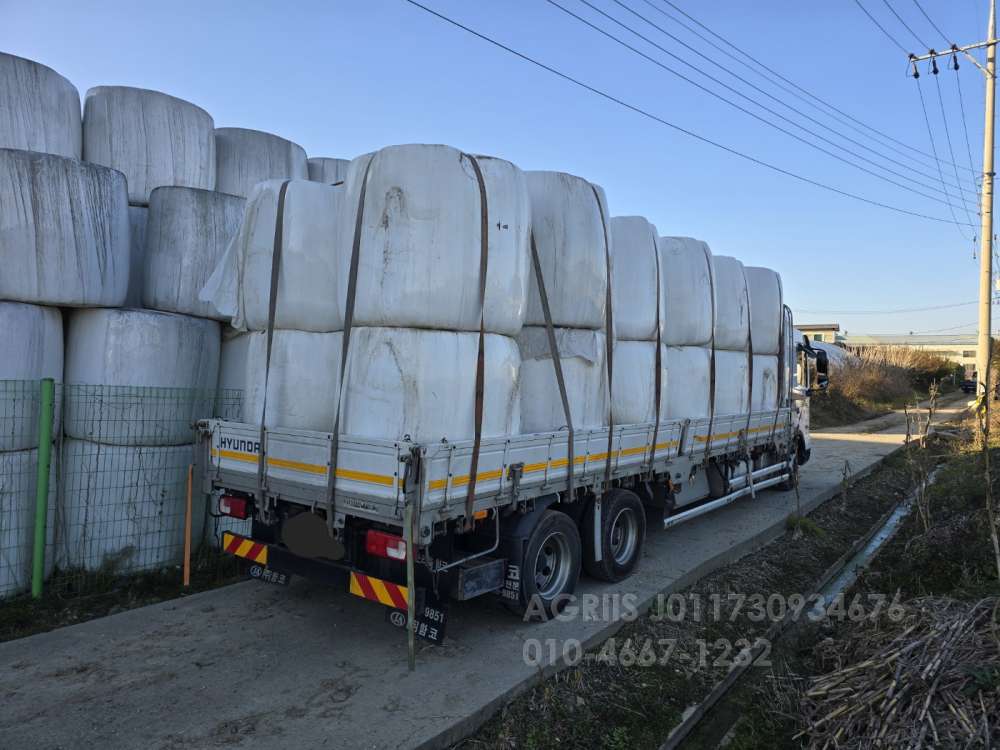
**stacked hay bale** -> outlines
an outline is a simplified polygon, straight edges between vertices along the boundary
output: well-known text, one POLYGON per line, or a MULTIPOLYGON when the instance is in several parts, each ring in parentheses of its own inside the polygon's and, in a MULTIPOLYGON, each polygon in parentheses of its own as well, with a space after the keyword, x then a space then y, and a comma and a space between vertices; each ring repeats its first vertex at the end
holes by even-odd
MULTIPOLYGON (((30 580, 38 452, 38 428, 41 378, 52 378, 56 383, 54 438, 58 435, 63 367, 63 327, 61 306, 118 305, 124 301, 129 275, 129 233, 125 176, 111 169, 80 162, 82 141, 79 93, 70 82, 44 65, 0 52, 0 208, 4 265, 0 277, 0 424, 0 580, 0 598, 26 590, 30 580)), ((51 464, 48 537, 51 548, 56 506, 55 460, 51 464)), ((46 553, 46 570, 51 569, 53 553, 46 553)))
POLYGON ((612 296, 616 303, 614 359, 612 393, 612 415, 615 424, 633 424, 654 422, 662 416, 668 393, 665 346, 662 342, 666 295, 663 290, 656 228, 643 217, 612 217, 610 224, 612 240, 612 296))
POLYGON ((278 426, 330 431, 339 417, 340 433, 390 440, 405 438, 427 442, 467 440, 474 437, 475 388, 480 321, 483 325, 485 393, 482 437, 516 434, 519 422, 518 378, 519 358, 513 337, 521 328, 527 284, 528 201, 522 173, 511 163, 487 157, 473 157, 446 146, 392 146, 352 161, 344 186, 292 180, 285 189, 282 248, 273 321, 268 314, 273 237, 281 182, 263 183, 251 197, 232 255, 205 292, 220 311, 231 314, 233 326, 249 331, 224 343, 221 386, 245 388, 245 420, 278 426), (488 258, 483 303, 479 294, 482 198, 475 166, 481 171, 488 209, 488 258), (356 246, 357 258, 353 319, 342 386, 340 375, 352 251, 356 246), (268 325, 274 329, 270 367, 266 361, 268 325))
MULTIPOLYGON (((581 178, 562 172, 525 172, 531 203, 531 225, 569 402, 572 427, 578 431, 606 426, 611 418, 607 376, 608 358, 607 328, 610 238, 607 204, 603 189, 581 178)), ((536 274, 530 276, 525 326, 518 338, 521 355, 521 433, 544 432, 568 427, 556 374, 536 274)))
POLYGON ((658 243, 665 301, 664 319, 665 367, 669 374, 662 417, 669 419, 710 417, 713 401, 712 376, 714 352, 715 297, 712 256, 707 244, 702 241, 685 237, 661 237, 658 243))
POLYGON ((751 408, 750 399, 752 382, 753 344, 750 325, 750 304, 749 293, 742 263, 733 257, 714 255, 713 260, 713 277, 716 305, 715 325, 713 337, 715 364, 715 386, 714 401, 715 415, 749 414, 751 408))
POLYGON ((350 160, 324 157, 314 157, 308 159, 308 180, 319 182, 327 184, 333 184, 345 181, 350 160))
POLYGON ((273 179, 309 179, 306 153, 302 147, 276 135, 256 130, 239 128, 217 128, 215 132, 216 177, 215 190, 247 199, 257 183, 273 179))
POLYGON ((779 396, 783 379, 783 364, 780 360, 782 338, 781 334, 784 308, 781 279, 777 272, 767 268, 749 266, 744 268, 750 302, 750 328, 753 347, 751 408, 754 412, 774 410, 779 407, 779 396))

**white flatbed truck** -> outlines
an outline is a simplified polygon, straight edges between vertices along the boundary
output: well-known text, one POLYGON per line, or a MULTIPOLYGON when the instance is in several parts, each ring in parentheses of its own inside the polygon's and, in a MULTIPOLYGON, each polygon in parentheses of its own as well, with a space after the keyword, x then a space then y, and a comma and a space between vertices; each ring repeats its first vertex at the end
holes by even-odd
POLYGON ((198 474, 202 489, 221 514, 253 521, 248 537, 225 531, 220 542, 224 551, 248 559, 252 577, 285 583, 294 574, 342 584, 351 593, 387 606, 390 621, 436 643, 444 637, 448 598, 464 600, 486 594, 500 595, 514 611, 543 618, 550 615, 574 592, 581 571, 612 582, 627 577, 639 562, 650 508, 661 514, 665 529, 768 488, 791 485, 810 452, 808 409, 810 392, 826 386, 826 356, 792 328, 791 312, 785 307, 777 410, 769 411, 613 427, 608 480, 609 429, 576 430, 574 435, 572 489, 568 483, 569 442, 566 430, 482 440, 472 507, 467 496, 473 441, 429 444, 340 436, 337 445, 336 480, 331 504, 328 489, 332 433, 274 428, 217 419, 199 421, 198 474))

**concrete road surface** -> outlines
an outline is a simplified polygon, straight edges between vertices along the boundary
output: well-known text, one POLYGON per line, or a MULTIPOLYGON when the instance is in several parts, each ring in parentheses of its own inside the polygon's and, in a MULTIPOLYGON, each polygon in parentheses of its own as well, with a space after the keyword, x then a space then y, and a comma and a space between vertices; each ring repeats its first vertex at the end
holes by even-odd
MULTIPOLYGON (((539 669, 524 662, 525 639, 577 639, 586 647, 611 636, 619 626, 614 615, 530 625, 519 621, 494 602, 478 600, 452 606, 446 643, 443 647, 421 646, 416 673, 407 672, 405 634, 385 623, 383 608, 325 586, 297 580, 289 589, 248 582, 0 644, 0 748, 12 750, 70 748, 140 748, 144 750, 194 748, 439 748, 466 736, 499 707, 539 678, 539 669)), ((704 574, 778 537, 794 504, 793 493, 766 492, 666 532, 651 531, 638 574, 615 586, 583 581, 582 593, 635 595, 639 603, 651 601, 658 593, 683 588, 704 574)), ((838 492, 845 460, 858 477, 903 443, 905 431, 902 415, 892 416, 815 435, 812 459, 802 472, 801 499, 806 511, 838 492)), ((957 398, 942 408, 938 419, 952 418, 965 404, 957 398)))

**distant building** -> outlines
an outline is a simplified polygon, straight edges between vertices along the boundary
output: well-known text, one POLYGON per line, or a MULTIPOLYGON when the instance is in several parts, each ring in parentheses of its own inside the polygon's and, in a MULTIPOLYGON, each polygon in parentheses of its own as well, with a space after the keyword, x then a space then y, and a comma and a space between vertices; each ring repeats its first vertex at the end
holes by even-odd
POLYGON ((962 365, 965 369, 966 377, 971 378, 975 372, 977 348, 977 334, 935 335, 920 334, 912 335, 872 334, 870 335, 852 335, 844 338, 842 343, 849 349, 858 349, 875 346, 899 346, 917 349, 962 365))
POLYGON ((809 336, 810 340, 834 344, 843 342, 845 337, 840 334, 840 324, 830 323, 823 324, 796 324, 795 328, 804 334, 809 336))

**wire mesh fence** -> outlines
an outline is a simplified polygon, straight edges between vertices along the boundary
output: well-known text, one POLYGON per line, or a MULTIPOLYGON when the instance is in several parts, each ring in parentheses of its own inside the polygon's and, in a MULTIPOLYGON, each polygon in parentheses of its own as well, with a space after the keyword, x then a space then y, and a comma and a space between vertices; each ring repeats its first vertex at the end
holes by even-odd
MULTIPOLYGON (((243 396, 240 391, 66 384, 55 391, 44 569, 46 593, 68 599, 127 585, 138 576, 179 582, 185 547, 189 467, 194 463, 195 421, 217 415, 238 420, 243 396)), ((37 496, 39 416, 42 412, 40 384, 35 381, 0 381, 0 600, 16 596, 30 589, 37 496)), ((191 543, 194 576, 211 579, 236 574, 236 563, 217 553, 221 519, 215 519, 196 483, 192 490, 191 543)))

